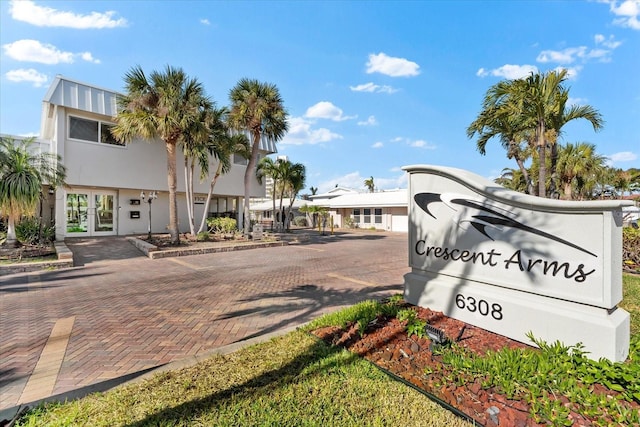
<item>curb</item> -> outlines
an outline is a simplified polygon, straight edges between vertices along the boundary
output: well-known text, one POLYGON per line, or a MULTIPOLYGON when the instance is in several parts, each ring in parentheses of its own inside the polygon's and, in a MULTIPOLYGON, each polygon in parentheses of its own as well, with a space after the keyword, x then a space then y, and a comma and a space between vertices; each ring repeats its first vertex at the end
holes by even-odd
POLYGON ((214 355, 226 355, 247 347, 268 341, 274 338, 285 335, 304 326, 308 322, 292 326, 256 337, 239 341, 198 354, 136 372, 112 379, 48 397, 31 402, 0 410, 0 427, 12 427, 16 420, 28 410, 44 403, 55 402, 64 402, 79 399, 93 393, 105 392, 115 388, 144 381, 157 374, 193 366, 205 360, 214 355))

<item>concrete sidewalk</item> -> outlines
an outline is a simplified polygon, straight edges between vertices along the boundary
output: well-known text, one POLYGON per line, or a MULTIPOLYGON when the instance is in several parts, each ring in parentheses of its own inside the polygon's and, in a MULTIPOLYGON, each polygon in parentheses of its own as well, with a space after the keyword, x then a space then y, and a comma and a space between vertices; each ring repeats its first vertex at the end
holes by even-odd
POLYGON ((75 391, 79 395, 133 378, 156 367, 179 361, 194 361, 230 344, 259 339, 289 330, 322 314, 367 299, 378 298, 402 291, 403 275, 409 271, 407 264, 407 235, 402 233, 357 233, 334 236, 319 236, 297 245, 152 260, 143 256, 122 237, 67 240, 78 267, 64 270, 10 275, 0 279, 0 411, 49 397, 75 391))

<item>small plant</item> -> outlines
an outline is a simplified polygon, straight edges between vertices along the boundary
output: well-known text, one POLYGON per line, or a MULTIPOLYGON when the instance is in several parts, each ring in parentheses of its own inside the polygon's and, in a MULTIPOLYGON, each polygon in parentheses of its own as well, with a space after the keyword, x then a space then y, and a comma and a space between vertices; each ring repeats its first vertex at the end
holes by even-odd
POLYGON ((214 218, 208 218, 207 222, 210 232, 214 233, 223 234, 229 234, 234 232, 237 228, 237 222, 234 218, 219 217, 214 218))
POLYGON ((507 398, 526 401, 529 405, 531 417, 538 422, 547 422, 555 426, 570 425, 569 412, 574 411, 590 418, 603 419, 604 425, 609 425, 607 420, 624 425, 639 425, 640 413, 632 410, 627 402, 640 402, 640 384, 637 380, 640 376, 640 337, 634 335, 631 340, 629 359, 626 363, 612 363, 605 359, 594 361, 586 357, 582 345, 566 346, 557 341, 550 344, 536 339, 531 333, 529 337, 540 349, 512 349, 506 348, 480 356, 456 345, 440 352, 445 368, 441 368, 446 381, 462 385, 480 379, 484 388, 495 387, 503 392, 507 398), (601 384, 611 390, 603 393, 594 391, 593 384, 601 384), (568 403, 562 403, 561 396, 567 399, 568 403))
POLYGON ((299 227, 304 227, 308 226, 308 222, 306 217, 302 216, 296 216, 293 221, 294 225, 295 225, 299 227))
POLYGON ((55 228, 52 226, 43 225, 37 217, 23 217, 16 225, 16 238, 21 244, 28 245, 34 245, 42 243, 51 243, 55 238, 55 228))
POLYGON ((196 237, 196 240, 199 242, 205 242, 210 240, 210 234, 207 232, 206 232, 202 231, 204 232, 199 232, 196 237))
POLYGON ((428 323, 426 321, 418 318, 415 310, 410 308, 406 308, 399 311, 396 317, 397 317, 399 321, 407 321, 406 329, 408 336, 415 335, 420 338, 424 338, 426 336, 425 327, 428 323))

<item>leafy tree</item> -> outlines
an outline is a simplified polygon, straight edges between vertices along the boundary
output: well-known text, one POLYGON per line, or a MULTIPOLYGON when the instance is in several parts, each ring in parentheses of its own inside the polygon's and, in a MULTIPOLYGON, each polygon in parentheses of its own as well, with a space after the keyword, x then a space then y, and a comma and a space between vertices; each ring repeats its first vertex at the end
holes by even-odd
POLYGON ((176 152, 178 144, 193 127, 195 122, 201 120, 202 112, 208 104, 203 87, 196 79, 189 78, 182 69, 167 66, 164 72, 152 71, 148 78, 138 65, 124 75, 126 93, 118 99, 119 111, 116 118, 116 124, 111 131, 117 140, 127 142, 137 138, 153 141, 159 139, 164 142, 167 155, 167 172, 169 196, 169 231, 172 244, 179 244, 179 235, 176 190, 177 190, 176 152))
POLYGON ((562 147, 560 147, 558 159, 557 170, 558 178, 562 185, 563 194, 565 199, 569 200, 573 200, 574 190, 583 197, 585 188, 590 186, 588 177, 600 175, 605 166, 605 157, 596 153, 594 144, 584 143, 573 144, 569 143, 562 147))
POLYGON ((249 142, 245 134, 231 134, 227 125, 228 109, 213 109, 212 116, 209 120, 209 132, 207 141, 204 145, 208 153, 206 165, 201 162, 201 170, 209 172, 209 163, 215 160, 216 164, 215 170, 209 182, 209 189, 198 231, 198 233, 203 232, 207 224, 207 215, 214 189, 220 175, 228 173, 231 169, 231 159, 234 154, 238 154, 245 158, 249 157, 249 142))
MULTIPOLYGON (((600 129, 603 123, 601 115, 591 106, 572 106, 567 108, 568 94, 569 90, 562 85, 567 80, 567 70, 533 73, 526 78, 500 82, 489 89, 483 104, 483 109, 476 120, 466 129, 469 137, 479 134, 478 149, 482 154, 488 140, 495 136, 499 136, 508 153, 519 161, 521 150, 520 145, 524 140, 535 146, 538 158, 538 180, 537 195, 547 198, 547 187, 555 191, 555 171, 557 160, 557 138, 561 135, 563 126, 572 120, 583 119, 590 121, 595 131, 600 129), (547 180, 547 147, 551 147, 550 166, 552 180, 547 180)), ((518 163, 521 172, 525 174, 524 168, 518 163)))
POLYGON ((502 170, 500 177, 496 178, 494 181, 504 187, 514 191, 523 192, 527 192, 527 183, 523 175, 519 169, 506 168, 502 170))
POLYGON ((289 220, 294 201, 300 191, 305 187, 306 175, 306 169, 304 165, 300 163, 293 163, 286 161, 283 164, 283 185, 285 186, 288 193, 289 201, 289 205, 287 208, 287 213, 285 217, 285 226, 287 230, 291 229, 289 220))
POLYGON ((524 85, 522 81, 504 80, 491 87, 487 92, 483 101, 483 108, 477 118, 467 127, 467 137, 472 138, 478 133, 477 149, 482 155, 486 155, 486 146, 489 140, 495 137, 499 138, 502 146, 507 152, 507 158, 515 160, 519 170, 525 181, 526 185, 525 191, 529 194, 533 194, 533 187, 529 172, 525 166, 525 162, 532 152, 525 147, 533 145, 532 134, 527 128, 526 124, 522 122, 522 118, 520 114, 520 107, 511 94, 517 90, 513 86, 524 85))
POLYGON ((66 169, 60 162, 60 157, 50 153, 36 153, 32 147, 35 141, 33 138, 16 141, 10 138, 2 137, 0 141, 0 213, 8 217, 8 224, 6 245, 16 245, 16 222, 22 215, 32 215, 41 196, 43 183, 54 187, 64 185, 64 180, 66 176, 66 169))
POLYGON ((281 173, 280 160, 274 160, 269 157, 264 157, 258 163, 256 175, 259 183, 262 184, 263 177, 270 177, 273 183, 273 187, 271 192, 272 202, 272 224, 271 229, 274 230, 274 225, 276 221, 276 206, 277 188, 280 182, 281 173))
POLYGON ((375 189, 374 180, 373 176, 372 176, 369 178, 364 180, 364 184, 370 193, 373 193, 375 189))
POLYGON ((264 138, 276 142, 281 140, 288 130, 287 115, 282 98, 277 87, 272 84, 259 82, 258 80, 243 78, 231 89, 229 96, 231 103, 229 119, 230 127, 240 132, 246 132, 250 137, 251 154, 244 174, 244 234, 249 235, 250 217, 250 187, 255 171, 261 140, 264 138))

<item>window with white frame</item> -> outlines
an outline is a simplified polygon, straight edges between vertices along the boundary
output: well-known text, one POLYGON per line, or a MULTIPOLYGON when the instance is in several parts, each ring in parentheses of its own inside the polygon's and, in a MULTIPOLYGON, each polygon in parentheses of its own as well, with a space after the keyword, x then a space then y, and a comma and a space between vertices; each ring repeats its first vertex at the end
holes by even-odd
POLYGON ((124 146, 124 142, 117 141, 114 137, 111 132, 113 125, 101 121, 69 116, 69 138, 74 139, 111 145, 124 146))
POLYGON ((375 208, 374 211, 374 223, 377 224, 382 224, 382 209, 380 208, 375 208))
POLYGON ((364 211, 363 222, 365 224, 370 224, 371 222, 371 209, 369 208, 364 208, 363 211, 364 211))
POLYGON ((361 213, 360 209, 353 209, 353 223, 356 224, 360 223, 360 217, 361 213))

